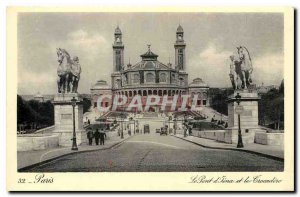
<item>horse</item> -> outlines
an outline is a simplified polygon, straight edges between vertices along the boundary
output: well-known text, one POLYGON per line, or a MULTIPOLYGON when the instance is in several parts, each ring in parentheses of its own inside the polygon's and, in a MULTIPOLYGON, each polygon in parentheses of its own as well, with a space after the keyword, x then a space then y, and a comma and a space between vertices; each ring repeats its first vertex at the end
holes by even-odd
POLYGON ((70 92, 70 84, 72 81, 73 76, 72 75, 71 71, 71 67, 73 63, 69 54, 65 49, 58 48, 57 51, 57 60, 59 64, 57 70, 58 77, 57 80, 58 89, 58 93, 61 93, 70 92))
POLYGON ((230 66, 230 72, 229 74, 233 89, 235 90, 238 89, 243 89, 240 87, 244 86, 242 85, 242 81, 243 75, 241 69, 241 62, 237 56, 235 55, 231 55, 230 58, 231 61, 230 66))
POLYGON ((247 89, 250 85, 252 82, 251 76, 253 71, 252 63, 251 59, 250 54, 247 48, 243 46, 238 46, 240 47, 237 47, 239 59, 236 63, 237 74, 239 75, 242 82, 242 89, 247 89))

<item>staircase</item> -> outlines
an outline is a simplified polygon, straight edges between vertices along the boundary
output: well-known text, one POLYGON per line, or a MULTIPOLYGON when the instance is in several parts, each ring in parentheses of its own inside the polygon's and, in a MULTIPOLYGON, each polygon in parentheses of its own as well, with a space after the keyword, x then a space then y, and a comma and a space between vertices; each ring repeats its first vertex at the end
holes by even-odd
POLYGON ((226 122, 228 122, 228 116, 220 113, 213 109, 213 108, 205 106, 205 107, 202 108, 201 113, 202 114, 208 117, 208 120, 212 120, 210 119, 214 118, 214 120, 221 120, 221 119, 226 122))

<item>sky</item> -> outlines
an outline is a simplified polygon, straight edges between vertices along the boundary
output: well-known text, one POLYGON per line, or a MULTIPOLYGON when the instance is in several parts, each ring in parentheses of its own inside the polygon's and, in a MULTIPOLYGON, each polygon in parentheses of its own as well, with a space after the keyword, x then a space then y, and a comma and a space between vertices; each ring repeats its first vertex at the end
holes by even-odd
POLYGON ((159 56, 158 60, 166 65, 170 61, 174 67, 175 57, 174 45, 176 37, 176 30, 179 24, 184 28, 184 39, 186 43, 186 70, 189 74, 189 82, 198 77, 203 79, 210 87, 230 87, 229 70, 229 56, 236 53, 236 46, 246 46, 250 53, 254 69, 252 79, 255 84, 274 85, 279 85, 283 77, 284 54, 283 31, 283 15, 279 13, 157 13, 19 13, 18 18, 18 94, 35 94, 39 92, 43 94, 55 94, 57 90, 57 61, 56 48, 65 48, 71 56, 79 56, 82 71, 79 86, 79 93, 90 93, 91 86, 98 80, 106 80, 110 85, 111 81, 110 75, 113 69, 112 45, 114 40, 114 30, 118 24, 122 31, 123 36, 125 63, 129 62, 133 65, 141 60, 140 55, 147 51, 147 44, 151 44, 151 50, 159 56))

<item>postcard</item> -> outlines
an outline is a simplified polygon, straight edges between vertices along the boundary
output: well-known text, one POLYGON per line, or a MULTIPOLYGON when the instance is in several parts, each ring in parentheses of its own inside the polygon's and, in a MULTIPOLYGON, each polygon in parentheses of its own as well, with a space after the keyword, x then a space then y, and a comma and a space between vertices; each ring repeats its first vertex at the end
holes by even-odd
POLYGON ((136 8, 92 7, 7 7, 7 191, 294 191, 294 47, 294 9, 286 7, 278 8, 241 8, 169 7, 136 8))

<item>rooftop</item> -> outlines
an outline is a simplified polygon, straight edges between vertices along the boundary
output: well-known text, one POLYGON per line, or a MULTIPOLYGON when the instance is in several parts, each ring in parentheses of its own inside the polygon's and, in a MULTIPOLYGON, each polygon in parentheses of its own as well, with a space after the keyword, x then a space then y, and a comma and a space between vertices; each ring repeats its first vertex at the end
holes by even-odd
POLYGON ((118 25, 117 28, 115 30, 115 34, 122 34, 121 30, 120 29, 118 25))
POLYGON ((148 45, 148 51, 145 53, 141 55, 143 61, 144 60, 157 60, 158 55, 157 55, 151 51, 150 47, 152 46, 150 45, 148 45))
POLYGON ((183 33, 184 31, 181 25, 179 24, 178 28, 177 29, 177 33, 183 33))
POLYGON ((193 79, 192 83, 189 84, 189 87, 208 87, 208 85, 200 78, 197 78, 193 79))
POLYGON ((102 80, 98 80, 92 87, 91 89, 111 89, 111 88, 107 83, 106 81, 102 80))

